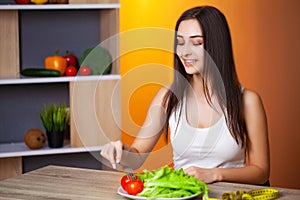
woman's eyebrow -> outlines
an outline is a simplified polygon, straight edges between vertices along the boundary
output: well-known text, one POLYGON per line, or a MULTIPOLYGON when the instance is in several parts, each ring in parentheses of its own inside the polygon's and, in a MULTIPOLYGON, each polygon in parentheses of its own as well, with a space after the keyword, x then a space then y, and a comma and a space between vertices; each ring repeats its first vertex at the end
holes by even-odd
MULTIPOLYGON (((191 38, 204 37, 202 35, 193 35, 191 36, 188 37, 191 38)), ((183 38, 185 37, 181 35, 177 35, 177 37, 182 38, 183 38)))
POLYGON ((202 35, 192 35, 194 36, 190 36, 190 38, 203 37, 202 35))

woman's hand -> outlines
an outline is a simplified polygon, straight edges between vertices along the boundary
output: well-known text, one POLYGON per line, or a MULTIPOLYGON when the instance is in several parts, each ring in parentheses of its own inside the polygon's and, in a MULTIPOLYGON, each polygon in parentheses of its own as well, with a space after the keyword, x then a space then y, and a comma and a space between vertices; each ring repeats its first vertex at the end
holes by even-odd
POLYGON ((190 175, 194 175, 195 178, 197 178, 202 181, 206 183, 212 183, 218 181, 217 178, 218 177, 215 169, 214 168, 212 169, 201 168, 193 166, 191 166, 184 170, 184 172, 190 175))
POLYGON ((116 164, 119 163, 120 163, 122 156, 123 149, 124 149, 128 146, 124 144, 119 140, 117 141, 112 141, 104 145, 101 151, 101 156, 108 160, 112 165, 113 169, 116 169, 116 164))

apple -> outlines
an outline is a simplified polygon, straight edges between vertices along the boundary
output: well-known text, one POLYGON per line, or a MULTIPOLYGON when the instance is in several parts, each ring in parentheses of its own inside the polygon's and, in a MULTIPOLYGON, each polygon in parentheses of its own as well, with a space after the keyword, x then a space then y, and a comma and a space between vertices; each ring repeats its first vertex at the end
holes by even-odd
POLYGON ((29 4, 30 2, 30 0, 16 0, 14 1, 18 4, 29 4))

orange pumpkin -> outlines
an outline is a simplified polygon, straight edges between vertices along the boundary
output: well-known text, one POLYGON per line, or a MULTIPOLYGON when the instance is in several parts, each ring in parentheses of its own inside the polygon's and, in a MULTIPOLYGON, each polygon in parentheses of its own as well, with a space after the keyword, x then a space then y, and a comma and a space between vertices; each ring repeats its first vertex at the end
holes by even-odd
POLYGON ((25 134, 24 139, 25 144, 31 149, 37 149, 41 148, 45 145, 46 139, 46 137, 43 131, 37 128, 31 128, 33 129, 29 129, 25 134))

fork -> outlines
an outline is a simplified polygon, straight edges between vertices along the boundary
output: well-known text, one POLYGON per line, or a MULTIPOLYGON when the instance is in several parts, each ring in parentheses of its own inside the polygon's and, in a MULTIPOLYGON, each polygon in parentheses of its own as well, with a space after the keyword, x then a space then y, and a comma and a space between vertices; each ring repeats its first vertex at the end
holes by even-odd
POLYGON ((130 179, 128 180, 133 180, 137 179, 136 175, 134 173, 133 169, 131 167, 127 166, 123 166, 123 170, 126 174, 126 176, 130 179))

